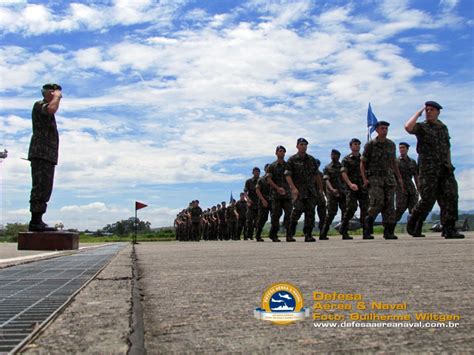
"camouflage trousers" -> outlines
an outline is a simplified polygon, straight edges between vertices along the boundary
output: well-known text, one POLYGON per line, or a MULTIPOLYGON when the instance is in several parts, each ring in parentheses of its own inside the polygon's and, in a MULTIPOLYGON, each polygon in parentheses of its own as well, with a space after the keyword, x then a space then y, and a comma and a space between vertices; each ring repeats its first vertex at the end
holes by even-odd
POLYGON ((192 240, 196 240, 195 241, 200 239, 200 222, 192 222, 191 227, 191 234, 192 240))
POLYGON ((375 218, 380 213, 382 213, 383 220, 384 224, 395 224, 396 220, 394 203, 395 197, 395 192, 396 186, 389 185, 385 183, 379 184, 370 183, 369 179, 369 206, 367 211, 367 215, 375 218))
POLYGON ((358 191, 354 191, 349 189, 346 193, 346 208, 345 212, 342 217, 342 221, 348 224, 353 217, 358 207, 359 207, 360 211, 360 220, 363 225, 364 221, 367 214, 368 202, 369 199, 367 190, 360 186, 358 191))
POLYGON ((254 229, 256 228, 258 219, 258 208, 253 206, 252 207, 248 207, 247 212, 246 221, 247 225, 246 226, 246 234, 243 236, 246 238, 253 238, 254 229))
POLYGON ((428 215, 431 211, 436 201, 440 207, 440 214, 441 224, 445 225, 450 222, 454 222, 458 220, 458 186, 454 174, 444 170, 441 174, 437 175, 420 174, 419 180, 420 190, 420 199, 413 210, 422 216, 428 215))
POLYGON ((259 205, 258 210, 256 233, 257 238, 261 236, 262 231, 265 224, 267 222, 270 211, 270 205, 267 207, 262 206, 264 205, 259 205))
POLYGON ((321 230, 323 225, 326 218, 326 200, 323 193, 319 191, 318 191, 316 195, 316 208, 318 216, 319 222, 318 228, 321 230))
POLYGON ((52 193, 53 187, 55 164, 42 159, 31 159, 31 166, 32 186, 30 198, 30 212, 35 213, 45 213, 47 208, 47 203, 50 199, 52 193))
POLYGON ((330 226, 334 219, 337 213, 338 207, 341 211, 341 218, 344 214, 346 209, 346 196, 342 193, 337 196, 333 193, 329 193, 328 195, 327 206, 327 212, 324 224, 328 226, 330 226))
POLYGON ((413 209, 418 201, 418 194, 416 191, 412 192, 406 192, 408 191, 403 192, 399 189, 397 189, 396 194, 396 221, 398 222, 402 217, 407 208, 410 215, 413 209))
POLYGON ((228 229, 228 238, 232 240, 236 240, 240 239, 240 236, 237 235, 238 227, 238 221, 236 220, 229 220, 227 221, 228 229))
POLYGON ((228 232, 227 222, 220 222, 218 225, 218 239, 221 240, 227 240, 229 239, 228 232))
POLYGON ((310 195, 306 198, 302 198, 299 195, 294 203, 293 210, 291 214, 290 220, 291 228, 297 224, 300 218, 303 213, 305 214, 304 222, 304 226, 303 230, 305 234, 311 234, 314 228, 315 222, 315 209, 317 201, 317 197, 313 195, 310 195))
POLYGON ((244 237, 246 234, 246 216, 242 217, 239 217, 237 229, 236 235, 237 233, 237 239, 240 239, 243 232, 244 237))
POLYGON ((292 203, 291 198, 286 197, 275 197, 272 199, 272 203, 271 224, 270 237, 276 237, 280 227, 280 218, 284 211, 284 217, 283 224, 287 233, 289 230, 289 226, 292 209, 292 203))

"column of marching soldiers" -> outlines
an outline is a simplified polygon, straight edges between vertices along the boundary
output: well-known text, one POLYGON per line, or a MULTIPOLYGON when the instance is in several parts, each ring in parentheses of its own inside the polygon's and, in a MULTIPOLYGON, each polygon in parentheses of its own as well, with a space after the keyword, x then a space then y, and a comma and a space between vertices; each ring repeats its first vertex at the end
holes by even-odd
MULTIPOLYGON (((331 162, 325 166, 322 173, 319 171, 320 161, 307 154, 305 149, 308 143, 305 138, 298 138, 297 143, 298 153, 285 162, 286 149, 282 146, 276 147, 275 153, 277 158, 273 163, 264 165, 265 174, 260 176, 260 168, 254 167, 252 171, 253 176, 248 179, 238 201, 232 198, 227 206, 225 201, 203 211, 196 200, 190 202, 188 208, 182 210, 175 220, 176 238, 181 241, 218 240, 240 240, 242 236, 244 240, 252 240, 263 241, 262 231, 270 213, 271 218, 270 239, 275 242, 279 242, 280 217, 284 214, 283 225, 286 231, 286 241, 291 242, 295 240, 296 225, 301 214, 305 212, 305 224, 303 231, 306 242, 314 241, 312 234, 316 209, 319 219, 319 240, 326 240, 331 225, 339 208, 342 216, 339 231, 344 241, 354 239, 348 234, 349 223, 359 207, 361 226, 365 223, 369 201, 369 194, 363 180, 360 165, 362 155, 360 153, 361 141, 356 138, 350 140, 349 145, 351 152, 340 161, 341 153, 334 148, 331 152, 331 162), (302 206, 297 206, 297 202, 292 195, 292 188, 297 186, 302 206), (311 165, 315 165, 315 169, 311 172, 311 165), (317 178, 312 182, 313 173, 317 178), (301 160, 301 152, 306 159, 301 160), (303 186, 309 182, 310 186, 303 186)), ((399 221, 407 209, 411 212, 418 200, 418 171, 416 161, 408 156, 409 144, 402 141, 399 145, 400 157, 395 161, 404 183, 396 186, 396 201, 395 220, 399 221)), ((398 239, 393 233, 395 224, 384 224, 384 239, 398 239)), ((373 239, 373 220, 367 232, 363 234, 363 239, 373 239)), ((372 167, 372 173, 367 170, 367 175, 376 177, 382 170, 372 167)))

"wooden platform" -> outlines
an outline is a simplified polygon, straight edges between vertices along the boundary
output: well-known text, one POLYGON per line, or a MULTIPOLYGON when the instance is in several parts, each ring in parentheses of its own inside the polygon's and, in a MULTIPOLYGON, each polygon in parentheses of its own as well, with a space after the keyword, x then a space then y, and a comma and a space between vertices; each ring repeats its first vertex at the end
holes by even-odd
POLYGON ((18 250, 74 250, 79 248, 79 234, 77 233, 57 231, 55 232, 27 232, 19 233, 18 240, 18 250))

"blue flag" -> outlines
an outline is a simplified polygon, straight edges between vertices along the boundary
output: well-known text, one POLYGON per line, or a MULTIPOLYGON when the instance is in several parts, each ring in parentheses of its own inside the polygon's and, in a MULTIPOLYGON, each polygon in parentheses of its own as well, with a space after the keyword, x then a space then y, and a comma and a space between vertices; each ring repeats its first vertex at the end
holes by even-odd
POLYGON ((371 108, 371 104, 369 102, 367 117, 367 126, 370 130, 369 137, 375 130, 375 125, 376 125, 378 121, 371 108))

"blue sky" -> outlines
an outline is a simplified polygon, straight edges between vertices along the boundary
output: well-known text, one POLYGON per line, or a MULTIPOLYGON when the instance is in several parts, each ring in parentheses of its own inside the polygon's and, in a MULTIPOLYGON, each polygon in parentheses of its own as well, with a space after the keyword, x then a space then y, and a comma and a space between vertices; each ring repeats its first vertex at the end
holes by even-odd
MULTIPOLYGON (((310 143, 308 152, 327 164, 332 147, 348 153, 348 140, 355 136, 365 140, 367 106, 370 101, 376 117, 391 122, 389 135, 393 141, 416 141, 403 130, 403 123, 429 100, 436 100, 445 107, 440 117, 449 127, 452 140, 452 154, 460 189, 460 209, 474 209, 473 108, 473 2, 469 0, 413 1, 396 0, 378 1, 134 1, 38 1, 4 0, 0 4, 0 150, 7 149, 10 155, 1 163, 2 185, 1 223, 29 221, 30 168, 26 158, 31 132, 31 107, 40 97, 40 88, 46 81, 62 84, 64 97, 56 117, 60 134, 60 161, 56 171, 55 187, 45 220, 51 224, 61 221, 68 228, 95 229, 131 216, 135 199, 149 204, 138 216, 151 222, 153 227, 171 225, 175 214, 193 199, 199 199, 205 208, 229 198, 231 191, 237 196, 252 168, 273 161, 275 145, 286 145, 289 155, 294 154, 297 137, 306 137, 310 143)), ((417 157, 413 148, 409 155, 417 157)))

